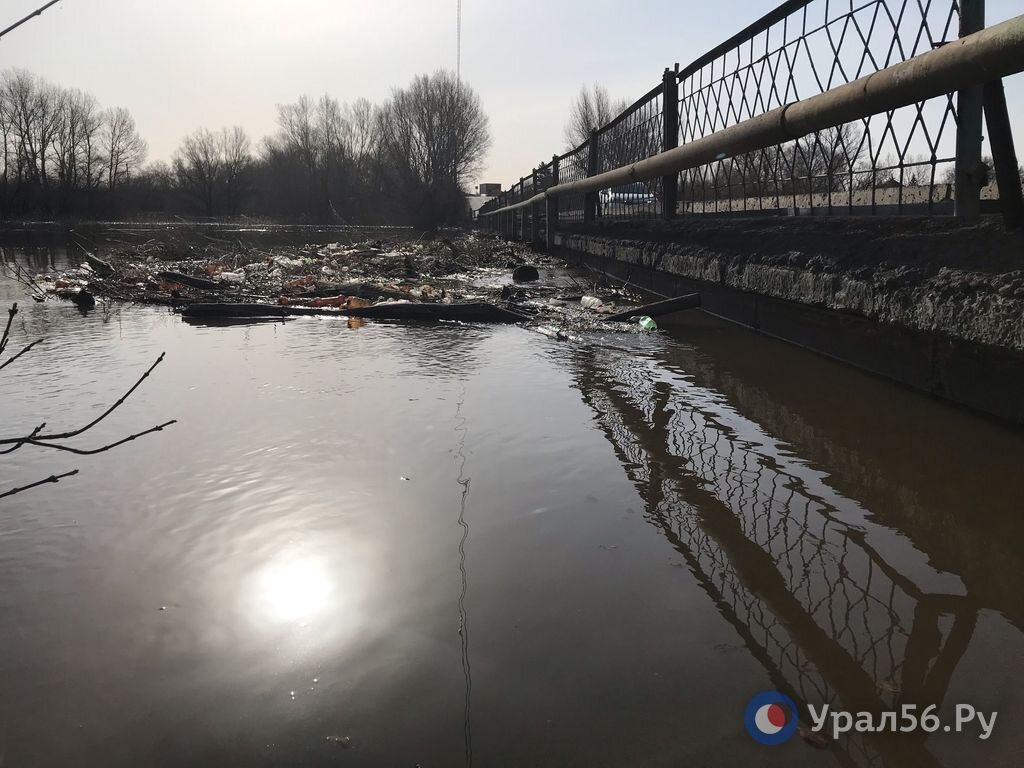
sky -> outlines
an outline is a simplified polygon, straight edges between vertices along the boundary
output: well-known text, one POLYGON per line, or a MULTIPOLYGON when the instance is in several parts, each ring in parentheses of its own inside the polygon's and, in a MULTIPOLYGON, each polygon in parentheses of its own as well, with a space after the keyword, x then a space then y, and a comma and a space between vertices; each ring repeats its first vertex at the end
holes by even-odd
MULTIPOLYGON (((345 103, 363 97, 378 103, 418 74, 456 66, 456 0, 65 0, 0 40, 0 69, 22 67, 59 84, 92 92, 104 106, 129 107, 150 147, 150 160, 168 160, 184 136, 201 127, 243 126, 256 141, 275 131, 276 105, 293 101, 302 94, 330 94, 345 103)), ((493 0, 463 0, 462 76, 478 91, 491 123, 494 143, 480 180, 508 184, 563 149, 563 130, 572 100, 584 83, 602 82, 614 96, 633 101, 657 83, 665 66, 688 63, 773 8, 780 0, 626 0, 519 0, 502 4, 493 0)), ((1007 80, 1007 93, 1019 155, 1024 156, 1024 75, 1007 80)), ((990 25, 1024 12, 1021 0, 987 0, 987 18, 990 25)), ((5 0, 0 13, 1 27, 42 6, 43 0, 5 0)))

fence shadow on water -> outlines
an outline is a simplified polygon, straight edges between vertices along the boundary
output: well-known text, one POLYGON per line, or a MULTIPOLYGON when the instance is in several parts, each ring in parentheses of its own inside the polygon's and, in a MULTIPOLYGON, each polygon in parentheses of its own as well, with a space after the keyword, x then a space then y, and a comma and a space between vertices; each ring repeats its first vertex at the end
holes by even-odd
MULTIPOLYGON (((898 712, 904 703, 943 708, 953 675, 973 640, 980 611, 994 608, 1022 628, 1004 594, 980 580, 932 567, 937 553, 923 550, 885 524, 859 502, 835 489, 829 476, 793 453, 792 447, 726 404, 716 389, 706 389, 656 356, 638 355, 626 360, 616 352, 594 348, 578 354, 573 364, 578 388, 645 503, 645 518, 663 532, 723 617, 733 626, 775 687, 794 698, 808 723, 807 704, 845 711, 898 712)), ((842 765, 940 765, 921 732, 886 735, 849 732, 833 746, 842 765)))

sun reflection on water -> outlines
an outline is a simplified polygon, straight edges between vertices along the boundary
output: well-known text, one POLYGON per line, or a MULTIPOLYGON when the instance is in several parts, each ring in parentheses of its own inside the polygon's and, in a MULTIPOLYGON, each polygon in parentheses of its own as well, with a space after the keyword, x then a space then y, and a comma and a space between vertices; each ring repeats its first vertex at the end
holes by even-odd
POLYGON ((274 623, 285 623, 308 622, 322 614, 334 600, 336 587, 331 574, 324 561, 320 557, 285 552, 260 569, 253 578, 254 596, 260 618, 274 623))

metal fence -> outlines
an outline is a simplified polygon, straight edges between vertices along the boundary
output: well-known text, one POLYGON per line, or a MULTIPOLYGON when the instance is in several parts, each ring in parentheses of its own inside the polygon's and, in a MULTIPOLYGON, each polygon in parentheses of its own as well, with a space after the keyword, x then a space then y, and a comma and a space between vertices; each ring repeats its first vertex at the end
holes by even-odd
MULTIPOLYGON (((981 164, 982 89, 980 85, 816 132, 790 142, 723 159, 672 176, 603 189, 597 193, 561 195, 543 213, 545 228, 620 219, 669 218, 700 214, 953 214, 955 204, 967 213, 976 212, 981 198, 999 196, 981 164)), ((538 167, 535 172, 558 183, 583 179, 695 141, 778 108, 827 91, 939 47, 984 27, 984 0, 790 0, 683 69, 665 70, 664 80, 580 146, 538 167)), ((481 209, 482 217, 528 198, 525 191, 544 188, 530 182, 533 174, 481 209)), ((487 225, 529 240, 529 212, 495 216, 487 225)))
MULTIPOLYGON (((791 102, 819 94, 957 39, 959 27, 958 2, 874 0, 812 0, 785 4, 729 42, 703 56, 680 73, 679 113, 682 142, 689 142, 791 102)), ((684 172, 680 183, 682 210, 689 213, 792 209, 862 209, 898 213, 909 207, 952 213, 952 187, 956 149, 955 94, 951 94, 810 135, 802 139, 684 172)))

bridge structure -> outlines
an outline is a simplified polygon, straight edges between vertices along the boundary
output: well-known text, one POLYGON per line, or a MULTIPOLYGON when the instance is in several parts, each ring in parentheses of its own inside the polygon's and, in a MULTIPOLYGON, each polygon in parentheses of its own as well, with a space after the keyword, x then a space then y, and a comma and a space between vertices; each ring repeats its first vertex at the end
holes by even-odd
POLYGON ((789 0, 685 67, 671 66, 648 92, 580 145, 539 165, 479 211, 477 227, 506 238, 532 243, 661 295, 702 294, 702 310, 995 417, 1024 426, 1024 226, 1024 194, 1002 79, 1024 70, 1024 14, 986 27, 984 0, 789 0))
POLYGON ((660 81, 608 124, 595 128, 586 142, 537 166, 479 212, 480 226, 522 240, 551 246, 558 229, 610 219, 673 219, 689 216, 739 214, 887 215, 892 214, 954 215, 970 219, 987 210, 1000 210, 1012 226, 1024 225, 1021 185, 1001 77, 1024 70, 1024 15, 986 29, 984 0, 948 0, 923 4, 901 0, 789 0, 687 66, 666 69, 660 81), (983 161, 983 133, 986 122, 991 163, 983 161))

